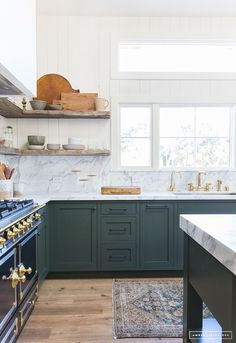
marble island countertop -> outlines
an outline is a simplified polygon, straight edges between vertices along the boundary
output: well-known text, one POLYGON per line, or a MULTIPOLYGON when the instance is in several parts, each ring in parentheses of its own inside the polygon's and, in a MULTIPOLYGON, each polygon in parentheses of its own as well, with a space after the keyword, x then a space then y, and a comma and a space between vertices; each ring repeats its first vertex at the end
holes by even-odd
POLYGON ((206 214, 200 215, 180 215, 180 228, 195 241, 199 244, 235 275, 236 275, 236 215, 232 214, 218 214, 214 215, 206 214))
POLYGON ((142 193, 139 195, 103 195, 100 193, 85 193, 73 192, 67 193, 57 192, 59 193, 33 194, 25 194, 24 197, 27 198, 33 198, 36 202, 41 203, 45 203, 51 201, 75 200, 82 201, 97 201, 105 200, 103 201, 115 200, 119 201, 124 200, 160 200, 236 200, 236 194, 219 194, 221 193, 213 194, 202 194, 192 193, 190 194, 182 193, 160 192, 142 193))

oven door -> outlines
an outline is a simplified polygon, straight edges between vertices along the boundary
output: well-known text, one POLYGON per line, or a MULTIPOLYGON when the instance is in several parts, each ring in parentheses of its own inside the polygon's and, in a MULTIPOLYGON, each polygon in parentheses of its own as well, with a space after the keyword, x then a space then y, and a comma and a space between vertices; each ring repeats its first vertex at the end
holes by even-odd
POLYGON ((16 277, 18 276, 15 271, 16 265, 16 248, 11 250, 11 252, 0 258, 0 305, 1 303, 0 310, 0 332, 3 328, 17 308, 17 284, 16 277))
POLYGON ((31 234, 24 239, 18 246, 18 254, 19 252, 18 259, 18 272, 19 276, 24 278, 23 282, 19 282, 19 303, 23 300, 34 284, 37 280, 38 273, 36 267, 37 245, 37 230, 34 230, 31 234))

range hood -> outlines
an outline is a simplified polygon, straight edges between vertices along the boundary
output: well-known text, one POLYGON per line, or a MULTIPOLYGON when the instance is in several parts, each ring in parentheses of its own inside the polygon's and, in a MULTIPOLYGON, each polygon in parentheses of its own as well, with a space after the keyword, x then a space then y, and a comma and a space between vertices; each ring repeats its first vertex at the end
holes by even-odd
POLYGON ((0 63, 0 97, 13 96, 26 96, 31 97, 33 96, 32 92, 25 87, 15 76, 11 73, 0 63))

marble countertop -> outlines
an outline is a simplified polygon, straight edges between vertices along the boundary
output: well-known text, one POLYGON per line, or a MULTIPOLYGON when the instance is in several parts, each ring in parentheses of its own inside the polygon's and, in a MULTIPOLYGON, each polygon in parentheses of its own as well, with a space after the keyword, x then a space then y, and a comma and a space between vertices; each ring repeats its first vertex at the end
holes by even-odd
POLYGON ((236 215, 232 214, 219 214, 215 215, 203 214, 201 215, 180 215, 180 228, 194 240, 199 244, 220 262, 236 276, 236 215))
POLYGON ((27 198, 32 198, 40 204, 50 202, 48 201, 65 200, 71 200, 92 201, 101 200, 105 201, 114 200, 149 200, 236 200, 236 195, 224 194, 179 194, 168 192, 161 192, 143 193, 139 195, 103 195, 99 193, 82 193, 76 192, 78 193, 73 192, 69 193, 59 193, 61 192, 55 194, 51 193, 47 194, 25 194, 24 197, 27 198))

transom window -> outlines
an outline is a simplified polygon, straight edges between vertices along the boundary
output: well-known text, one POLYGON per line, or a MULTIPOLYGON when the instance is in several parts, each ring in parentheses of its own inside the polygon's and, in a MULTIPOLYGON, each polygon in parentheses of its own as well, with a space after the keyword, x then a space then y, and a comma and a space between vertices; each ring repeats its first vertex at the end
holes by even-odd
POLYGON ((120 126, 119 139, 117 153, 117 158, 114 156, 116 167, 126 169, 155 169, 159 168, 163 169, 174 168, 193 169, 201 167, 205 169, 223 169, 233 167, 234 131, 234 108, 230 106, 165 106, 154 104, 143 105, 121 104, 119 107, 119 116, 120 126))
POLYGON ((195 78, 199 79, 210 78, 235 78, 236 70, 236 44, 228 42, 198 41, 157 41, 148 39, 138 40, 118 40, 112 40, 112 66, 111 70, 112 78, 131 79, 190 79, 195 78))

